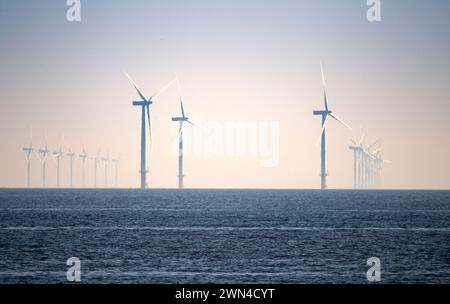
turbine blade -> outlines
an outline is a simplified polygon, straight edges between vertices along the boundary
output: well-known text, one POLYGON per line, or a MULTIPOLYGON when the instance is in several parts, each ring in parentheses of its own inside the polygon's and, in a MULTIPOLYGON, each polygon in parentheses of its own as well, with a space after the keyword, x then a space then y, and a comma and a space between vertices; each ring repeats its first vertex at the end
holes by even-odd
POLYGON ((157 93, 152 96, 149 101, 152 101, 158 97, 165 91, 175 82, 179 79, 176 77, 166 85, 160 89, 157 93))
POLYGON ((379 144, 380 140, 379 138, 378 140, 377 140, 368 147, 367 150, 369 150, 378 144, 379 144))
POLYGON ((34 155, 35 155, 42 165, 43 161, 41 157, 40 157, 39 153, 34 150, 33 151, 34 155))
POLYGON ((185 113, 183 105, 182 99, 180 96, 180 103, 181 109, 182 117, 185 118, 185 113))
POLYGON ((329 116, 330 116, 342 124, 350 130, 352 130, 352 128, 348 125, 341 119, 336 115, 334 113, 330 113, 329 116))
POLYGON ((322 82, 324 94, 324 105, 326 110, 328 111, 328 103, 327 99, 326 86, 325 75, 324 73, 322 61, 320 61, 321 71, 322 78, 322 82))
POLYGON ((128 79, 131 84, 132 84, 143 101, 148 101, 147 99, 134 81, 128 73, 125 70, 123 71, 125 75, 128 79))
POLYGON ((365 136, 366 135, 362 134, 360 140, 359 139, 359 144, 357 145, 362 145, 363 142, 365 138, 365 136))
POLYGON ((204 128, 198 124, 191 120, 186 120, 186 122, 190 124, 203 130, 204 128))
POLYGON ((321 132, 316 142, 316 146, 319 145, 320 142, 324 133, 324 131, 325 131, 328 120, 328 115, 325 119, 325 120, 323 124, 321 132))
POLYGON ((181 123, 177 137, 178 143, 180 140, 180 138, 183 132, 184 128, 184 126, 185 126, 183 122, 181 122, 181 123))

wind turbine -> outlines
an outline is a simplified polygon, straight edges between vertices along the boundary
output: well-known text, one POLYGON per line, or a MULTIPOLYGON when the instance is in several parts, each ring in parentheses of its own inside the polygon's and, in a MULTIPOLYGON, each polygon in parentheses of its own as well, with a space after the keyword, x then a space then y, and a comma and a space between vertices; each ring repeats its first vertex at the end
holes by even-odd
POLYGON ((28 147, 24 147, 22 151, 26 152, 27 164, 27 187, 30 188, 31 186, 31 157, 33 153, 34 150, 32 142, 32 127, 30 127, 30 143, 28 147))
POLYGON ((69 153, 66 154, 67 157, 68 155, 70 162, 70 187, 73 187, 73 163, 75 155, 75 153, 70 149, 69 148, 69 153))
POLYGON ((105 172, 104 170, 105 177, 104 175, 105 180, 104 184, 106 189, 108 186, 108 163, 110 159, 109 152, 102 158, 102 161, 106 162, 105 163, 104 168, 105 172))
POLYGON ((373 153, 375 158, 374 163, 374 185, 379 189, 382 185, 382 175, 383 165, 386 163, 392 163, 392 162, 383 158, 383 155, 380 149, 379 149, 373 153))
POLYGON ((144 190, 147 186, 147 181, 146 176, 148 172, 146 162, 146 116, 148 123, 150 138, 150 144, 152 140, 152 133, 150 115, 150 106, 158 96, 166 90, 176 79, 175 79, 170 82, 165 86, 159 90, 159 92, 149 98, 146 98, 142 91, 138 87, 131 77, 124 71, 124 73, 127 77, 137 92, 141 100, 132 102, 133 106, 141 106, 141 137, 140 174, 141 175, 140 182, 140 188, 144 190))
POLYGON ((115 185, 114 185, 117 189, 118 185, 118 171, 120 162, 120 158, 112 158, 112 160, 110 161, 112 161, 114 165, 115 175, 115 183, 114 181, 115 185))
POLYGON ((45 130, 45 146, 43 149, 39 149, 38 153, 42 154, 42 158, 40 159, 42 164, 42 184, 44 189, 46 186, 46 163, 49 152, 47 145, 47 133, 45 130))
POLYGON ((327 175, 326 164, 326 126, 328 121, 328 117, 331 117, 346 127, 351 130, 351 129, 348 125, 329 109, 328 104, 325 78, 322 63, 321 61, 321 70, 323 87, 324 95, 324 110, 316 111, 313 112, 313 115, 317 115, 322 117, 322 129, 319 137, 317 141, 317 145, 321 141, 321 190, 327 189, 327 184, 326 179, 327 175))
POLYGON ((82 187, 85 188, 86 186, 86 161, 88 158, 88 156, 86 152, 84 144, 82 144, 82 154, 79 155, 80 158, 82 162, 82 187))
POLYGON ((364 148, 363 146, 364 136, 363 134, 359 140, 354 139, 350 141, 354 144, 348 148, 354 152, 353 161, 353 179, 354 189, 358 189, 361 188, 362 182, 362 178, 363 172, 362 174, 363 166, 363 158, 364 148))
POLYGON ((94 188, 98 187, 97 186, 97 172, 98 164, 100 161, 100 153, 101 149, 99 147, 99 151, 98 149, 96 156, 94 158, 94 188))
MULTIPOLYGON (((183 190, 184 186, 183 161, 183 134, 184 124, 185 122, 195 126, 197 125, 191 121, 185 114, 182 98, 180 92, 180 103, 181 117, 173 117, 172 120, 174 122, 178 122, 179 124, 179 128, 178 139, 179 143, 178 146, 179 150, 178 157, 178 188, 183 190)), ((178 87, 181 92, 180 87, 178 82, 178 87)))
POLYGON ((371 151, 379 142, 379 140, 377 140, 368 147, 363 151, 364 155, 364 187, 367 188, 372 188, 373 186, 373 163, 375 159, 374 155, 371 151))
POLYGON ((64 154, 63 155, 62 145, 62 141, 60 145, 59 151, 57 151, 53 152, 53 155, 56 159, 56 173, 57 183, 57 187, 60 187, 60 163, 62 158, 64 154))

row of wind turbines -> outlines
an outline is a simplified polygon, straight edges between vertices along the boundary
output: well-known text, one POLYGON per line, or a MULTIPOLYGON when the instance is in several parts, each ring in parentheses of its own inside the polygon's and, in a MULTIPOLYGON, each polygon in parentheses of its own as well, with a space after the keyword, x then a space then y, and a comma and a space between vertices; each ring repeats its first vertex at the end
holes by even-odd
MULTIPOLYGON (((172 121, 179 123, 178 146, 179 146, 178 163, 178 188, 184 188, 183 157, 183 133, 184 123, 195 125, 185 114, 181 93, 180 85, 178 77, 177 77, 149 98, 146 97, 143 92, 137 85, 135 81, 125 72, 124 72, 127 77, 139 95, 140 100, 132 102, 133 106, 141 106, 141 168, 140 173, 141 181, 140 188, 144 189, 148 186, 147 181, 147 176, 148 170, 146 162, 146 118, 147 120, 151 139, 151 122, 150 107, 156 98, 175 82, 177 83, 180 96, 180 102, 181 116, 172 118, 172 121)), ((371 148, 376 144, 372 144, 369 148, 364 148, 363 139, 354 147, 350 148, 355 151, 354 162, 354 188, 357 189, 381 187, 381 175, 383 164, 390 162, 383 159, 380 149, 372 152, 371 148)), ((316 144, 321 143, 321 189, 327 189, 327 175, 328 177, 326 158, 326 128, 330 117, 351 130, 351 127, 335 114, 329 107, 325 77, 322 62, 320 62, 324 97, 324 110, 313 111, 313 115, 321 116, 322 126, 320 135, 316 144)))
MULTIPOLYGON (((172 121, 179 125, 178 139, 178 189, 184 189, 183 154, 183 130, 187 124, 199 127, 185 113, 179 80, 177 76, 148 99, 128 73, 124 71, 125 75, 139 96, 139 100, 133 100, 131 105, 141 107, 140 152, 140 188, 144 189, 148 187, 147 175, 149 171, 147 164, 147 125, 149 133, 150 145, 152 141, 151 106, 159 96, 173 84, 177 84, 179 93, 180 115, 172 117, 172 121)), ((384 160, 380 147, 372 151, 379 142, 374 143, 367 147, 363 143, 363 137, 358 141, 352 140, 353 146, 348 147, 354 152, 353 177, 353 185, 355 189, 381 188, 381 176, 384 164, 391 161, 384 160)), ((324 99, 324 109, 313 111, 313 115, 321 117, 321 131, 316 144, 321 144, 321 170, 320 175, 321 189, 328 189, 327 180, 328 175, 326 157, 326 131, 330 117, 352 131, 351 127, 340 118, 329 108, 327 90, 323 66, 320 62, 324 99)), ((27 154, 27 184, 30 188, 30 163, 33 152, 42 164, 42 175, 43 187, 46 187, 46 161, 50 152, 46 146, 36 151, 31 144, 23 149, 27 154)), ((104 162, 105 178, 105 187, 107 187, 107 175, 108 163, 110 159, 115 165, 115 184, 117 185, 119 159, 112 158, 108 155, 100 159, 100 150, 93 159, 94 163, 94 187, 97 187, 97 167, 100 160, 104 162)), ((61 148, 51 154, 56 161, 57 175, 57 186, 60 186, 60 162, 64 154, 61 148)), ((79 156, 82 162, 82 185, 86 188, 86 162, 89 158, 83 146, 82 152, 79 156)), ((70 161, 70 186, 73 187, 73 162, 76 155, 70 150, 66 155, 70 161)))
MULTIPOLYGON (((62 186, 61 169, 64 159, 68 158, 69 174, 69 181, 68 185, 70 188, 74 187, 74 164, 77 154, 70 149, 64 152, 62 143, 56 151, 49 150, 46 139, 45 147, 38 149, 33 146, 33 141, 32 130, 30 127, 30 144, 23 148, 23 150, 26 154, 27 168, 27 187, 31 189, 31 168, 33 156, 39 161, 42 167, 42 187, 47 188, 47 163, 49 158, 55 163, 56 175, 56 187, 58 188, 62 186)), ((104 179, 103 187, 108 188, 108 166, 111 162, 114 166, 115 173, 114 176, 114 186, 118 187, 118 175, 120 160, 121 159, 113 157, 108 153, 101 157, 100 148, 94 157, 89 157, 83 144, 81 152, 78 156, 81 161, 81 166, 82 178, 81 182, 82 188, 87 188, 86 170, 88 161, 92 161, 93 167, 93 186, 95 189, 98 185, 97 180, 97 173, 103 161, 104 179)))
MULTIPOLYGON (((350 146, 350 148, 354 153, 353 177, 354 183, 354 189, 372 189, 381 187, 381 175, 384 163, 390 163, 390 161, 384 160, 380 148, 372 152, 371 150, 378 142, 374 143, 367 148, 363 146, 363 136, 358 142, 352 140, 354 146, 350 146)), ((321 143, 321 189, 323 190, 328 188, 327 181, 328 171, 327 173, 326 152, 326 128, 330 117, 338 122, 350 130, 353 129, 347 124, 332 111, 329 109, 326 82, 322 62, 320 63, 321 69, 322 80, 324 99, 324 109, 313 111, 313 115, 321 116, 322 126, 321 132, 316 144, 321 143)))

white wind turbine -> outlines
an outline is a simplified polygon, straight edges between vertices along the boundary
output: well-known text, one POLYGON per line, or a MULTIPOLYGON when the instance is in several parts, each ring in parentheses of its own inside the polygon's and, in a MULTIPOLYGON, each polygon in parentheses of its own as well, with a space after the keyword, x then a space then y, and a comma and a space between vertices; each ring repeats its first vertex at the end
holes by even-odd
POLYGON ((173 117, 171 121, 179 123, 178 142, 178 186, 179 190, 184 188, 184 183, 183 160, 183 139, 184 123, 187 123, 196 126, 198 126, 188 118, 185 114, 181 93, 181 90, 178 78, 177 77, 177 81, 180 97, 180 105, 181 117, 173 117))
POLYGON ((103 162, 104 160, 104 180, 105 178, 104 185, 106 189, 108 186, 108 164, 110 160, 110 158, 109 151, 102 159, 103 162))
POLYGON ((42 183, 44 189, 46 186, 46 167, 47 157, 50 151, 48 150, 47 141, 47 132, 45 129, 45 147, 41 149, 39 149, 39 153, 43 156, 39 158, 42 164, 42 183))
POLYGON ((53 155, 56 160, 56 171, 57 187, 60 187, 60 163, 63 156, 63 154, 64 156, 62 147, 64 140, 64 136, 62 136, 60 146, 58 151, 53 152, 53 155))
POLYGON ((321 68, 324 98, 324 110, 316 111, 313 112, 313 115, 321 116, 322 120, 322 127, 320 135, 317 141, 317 145, 321 140, 321 190, 328 188, 326 180, 327 175, 326 162, 326 138, 325 140, 326 132, 326 127, 329 117, 331 117, 346 127, 351 130, 350 126, 349 126, 332 111, 328 108, 328 101, 326 89, 326 84, 325 77, 323 69, 322 62, 320 62, 321 68))
POLYGON ((73 187, 73 165, 75 154, 70 148, 69 151, 66 155, 69 159, 70 173, 70 187, 73 187))
POLYGON ((23 148, 23 150, 26 154, 27 164, 27 187, 30 188, 31 186, 31 157, 33 153, 34 150, 32 141, 32 128, 30 125, 30 142, 29 146, 23 148))
POLYGON ((86 161, 88 158, 89 157, 86 152, 84 144, 82 144, 82 152, 79 156, 82 162, 82 187, 85 188, 86 186, 86 161))
POLYGON ((101 160, 100 156, 101 148, 99 148, 95 157, 93 158, 94 162, 94 188, 98 187, 97 186, 97 175, 98 167, 99 163, 101 160))
POLYGON ((113 157, 111 160, 114 165, 114 172, 115 170, 114 179, 114 187, 117 188, 118 186, 118 173, 120 162, 120 157, 116 158, 113 157))
POLYGON ((147 186, 147 179, 146 177, 148 172, 146 158, 146 121, 147 119, 150 136, 150 144, 152 140, 152 134, 150 109, 150 105, 154 103, 154 100, 168 88, 177 79, 175 79, 170 82, 156 93, 149 98, 147 98, 130 76, 124 71, 124 73, 137 92, 141 100, 137 101, 133 101, 133 106, 141 106, 141 138, 140 173, 140 188, 144 190, 147 186))

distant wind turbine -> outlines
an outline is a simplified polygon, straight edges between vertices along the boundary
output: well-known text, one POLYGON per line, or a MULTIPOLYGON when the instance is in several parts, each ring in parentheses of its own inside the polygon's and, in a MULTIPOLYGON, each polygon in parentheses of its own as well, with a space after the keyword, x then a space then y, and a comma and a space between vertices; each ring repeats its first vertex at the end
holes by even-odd
POLYGON ((102 158, 102 161, 104 161, 104 180, 105 178, 104 185, 106 189, 108 186, 108 163, 110 159, 109 152, 102 158))
POLYGON ((63 153, 62 144, 63 146, 63 139, 62 139, 59 150, 54 152, 53 151, 53 155, 56 159, 56 171, 57 187, 60 187, 60 163, 62 158, 64 154, 63 153))
POLYGON ((42 184, 44 189, 46 186, 46 163, 49 152, 47 144, 47 133, 45 130, 45 146, 44 148, 39 150, 39 153, 43 155, 42 156, 40 159, 42 164, 42 184))
POLYGON ((82 162, 82 187, 85 188, 86 186, 86 161, 88 158, 88 156, 86 152, 84 144, 82 144, 82 154, 79 155, 80 158, 82 162))
MULTIPOLYGON (((191 121, 185 114, 182 98, 180 92, 180 103, 181 117, 173 117, 172 120, 174 122, 178 122, 179 124, 178 143, 179 150, 178 157, 178 186, 179 190, 184 188, 184 184, 183 161, 183 136, 184 124, 185 122, 196 126, 196 124, 191 121)), ((178 82, 178 86, 181 93, 180 87, 178 82)))
POLYGON ((329 109, 328 104, 326 88, 326 84, 325 77, 323 69, 322 62, 320 62, 321 70, 323 87, 324 95, 324 105, 325 109, 323 110, 313 112, 314 115, 318 115, 322 117, 322 129, 320 135, 318 139, 317 144, 321 141, 321 189, 327 189, 327 184, 326 179, 327 175, 326 162, 326 126, 328 121, 328 117, 331 117, 346 127, 351 130, 351 129, 348 125, 329 109))
POLYGON ((363 151, 364 150, 362 144, 364 138, 362 136, 359 141, 355 140, 351 140, 354 145, 348 148, 354 152, 353 159, 353 185, 354 189, 358 189, 360 186, 360 169, 362 165, 362 161, 361 159, 363 151))
POLYGON ((98 163, 99 163, 101 159, 100 158, 100 154, 101 148, 99 148, 95 157, 94 158, 94 188, 98 187, 97 186, 97 175, 98 163))
POLYGON ((70 173, 70 187, 73 187, 73 163, 75 155, 75 154, 70 148, 68 153, 65 155, 69 157, 70 173))
POLYGON ((118 173, 120 162, 120 157, 118 158, 112 158, 111 162, 112 161, 114 165, 115 174, 114 177, 115 177, 114 182, 114 187, 117 188, 118 186, 118 173))
POLYGON ((140 182, 140 188, 144 190, 147 186, 147 181, 146 176, 148 172, 147 168, 146 159, 146 116, 148 123, 150 138, 150 142, 152 145, 152 133, 150 116, 150 106, 158 96, 164 92, 176 79, 173 80, 163 87, 154 95, 149 98, 146 98, 142 91, 138 87, 131 77, 124 71, 124 73, 127 77, 137 92, 141 100, 139 101, 133 101, 133 106, 141 106, 141 137, 140 174, 141 175, 140 182))
POLYGON ((32 142, 32 128, 30 125, 30 142, 29 146, 23 148, 23 152, 24 150, 26 152, 27 164, 27 187, 30 188, 31 186, 31 157, 33 153, 34 150, 32 142))

